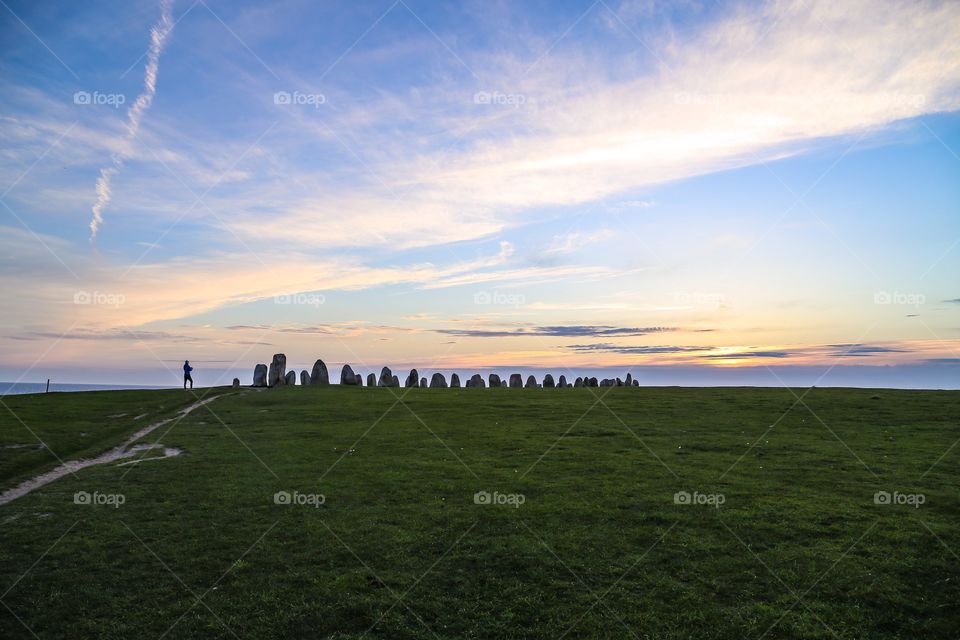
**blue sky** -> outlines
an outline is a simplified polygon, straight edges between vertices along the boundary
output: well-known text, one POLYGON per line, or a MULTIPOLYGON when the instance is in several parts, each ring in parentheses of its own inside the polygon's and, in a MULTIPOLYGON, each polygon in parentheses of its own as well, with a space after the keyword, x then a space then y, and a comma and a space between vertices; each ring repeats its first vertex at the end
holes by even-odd
POLYGON ((723 377, 742 371, 850 371, 844 383, 877 379, 867 368, 913 375, 920 386, 957 386, 960 356, 960 48, 960 5, 948 2, 837 3, 812 1, 753 3, 619 1, 587 2, 235 2, 156 1, 120 3, 7 2, 0 10, 2 174, 0 277, 8 304, 0 312, 0 374, 5 378, 97 382, 169 382, 183 357, 207 366, 209 384, 285 351, 293 361, 422 368, 681 368, 723 377), (101 222, 90 230, 104 174, 101 222))

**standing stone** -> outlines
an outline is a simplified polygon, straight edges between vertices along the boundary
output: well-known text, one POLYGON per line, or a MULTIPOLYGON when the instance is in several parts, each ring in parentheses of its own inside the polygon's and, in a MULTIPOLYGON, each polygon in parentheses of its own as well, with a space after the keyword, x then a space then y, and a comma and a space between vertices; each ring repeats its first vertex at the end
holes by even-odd
POLYGON ((234 389, 238 389, 240 387, 240 383, 239 378, 234 378, 232 382, 232 386, 234 389))
POLYGON ((522 388, 523 384, 522 381, 522 377, 520 373, 510 374, 509 383, 509 388, 522 388))
POLYGON ((346 385, 353 386, 357 384, 356 379, 356 375, 349 364, 344 364, 341 372, 340 385, 346 385))
POLYGON ((393 377, 392 375, 392 387, 396 387, 399 388, 400 386, 400 381, 398 377, 399 376, 394 375, 393 377))
POLYGON ((417 387, 419 382, 419 375, 417 369, 411 369, 405 383, 405 388, 417 387))
POLYGON ((501 385, 501 380, 498 374, 492 373, 489 376, 489 385, 491 388, 500 387, 501 385))
POLYGON ((432 376, 429 386, 431 388, 446 388, 447 384, 445 379, 442 373, 436 371, 432 376))
POLYGON ((508 386, 507 380, 505 379, 501 379, 500 386, 503 388, 507 388, 508 386))
POLYGON ((537 383, 535 377, 532 375, 530 375, 527 380, 525 386, 525 388, 535 388, 537 387, 537 383))
POLYGON ((598 387, 598 381, 596 377, 590 377, 586 382, 588 383, 584 386, 586 386, 595 388, 598 387))
POLYGON ((421 388, 428 388, 428 382, 425 376, 420 379, 419 386, 421 388))
POLYGON ((564 375, 561 375, 559 378, 557 386, 559 387, 557 388, 567 388, 568 384, 564 375))
POLYGON ((459 377, 457 373, 451 373, 450 388, 460 388, 461 386, 459 377))
POLYGON ((393 376, 390 368, 386 366, 382 368, 380 376, 378 381, 377 386, 382 387, 389 387, 393 386, 393 376))
POLYGON ((367 377, 367 385, 368 387, 372 387, 376 386, 376 377, 374 373, 369 373, 367 377))
POLYGON ((551 374, 547 373, 544 377, 543 382, 543 388, 555 388, 555 382, 551 374))
POLYGON ((268 372, 267 365, 263 364, 256 364, 253 375, 253 387, 267 387, 267 380, 268 372))
POLYGON ((310 373, 305 370, 302 370, 300 376, 300 383, 302 386, 306 386, 310 385, 310 373))
POLYGON ((268 377, 268 386, 273 387, 273 386, 284 385, 286 381, 286 355, 281 353, 282 354, 275 354, 270 365, 268 377))
POLYGON ((355 382, 356 386, 363 386, 363 379, 362 374, 357 373, 359 374, 355 374, 355 382))
POLYGON ((480 374, 474 374, 470 379, 468 386, 472 388, 485 388, 485 382, 480 374))
POLYGON ((628 372, 625 379, 625 386, 633 386, 633 381, 632 374, 628 372))
POLYGON ((318 359, 313 366, 310 375, 310 385, 329 385, 329 377, 327 368, 324 362, 320 359, 318 359))
POLYGON ((633 381, 633 385, 634 387, 638 387, 640 386, 638 380, 634 379, 633 381))
POLYGON ((576 388, 579 388, 584 386, 583 382, 584 382, 582 377, 577 377, 575 381, 573 386, 576 388))
POLYGON ((295 386, 296 384, 297 375, 295 371, 292 370, 287 373, 285 377, 284 384, 288 386, 295 386))

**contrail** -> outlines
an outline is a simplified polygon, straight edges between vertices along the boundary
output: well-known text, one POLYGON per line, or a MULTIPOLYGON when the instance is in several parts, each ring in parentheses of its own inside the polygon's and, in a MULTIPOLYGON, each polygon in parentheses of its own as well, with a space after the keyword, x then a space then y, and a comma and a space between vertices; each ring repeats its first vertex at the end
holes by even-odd
MULTIPOLYGON (((161 20, 151 28, 151 41, 145 69, 144 88, 128 111, 127 117, 125 142, 130 143, 138 132, 143 115, 151 105, 156 92, 156 83, 160 56, 174 25, 171 14, 172 0, 161 0, 161 20)), ((125 145, 122 150, 112 155, 112 165, 101 169, 96 185, 97 198, 91 209, 93 216, 89 226, 91 231, 90 241, 93 242, 103 221, 102 212, 111 200, 111 179, 122 167, 126 154, 125 148, 129 145, 125 145)))

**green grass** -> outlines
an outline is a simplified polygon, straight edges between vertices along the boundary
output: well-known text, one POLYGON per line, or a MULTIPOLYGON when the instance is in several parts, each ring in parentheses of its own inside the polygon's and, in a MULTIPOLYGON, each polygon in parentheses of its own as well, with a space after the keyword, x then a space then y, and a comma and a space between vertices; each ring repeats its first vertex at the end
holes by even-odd
MULTIPOLYGON (((960 437, 960 392, 814 389, 795 405, 803 390, 771 389, 363 389, 333 387, 251 391, 219 399, 176 424, 160 442, 186 450, 184 455, 130 466, 100 465, 63 478, 0 509, 0 636, 50 638, 317 638, 957 638, 960 627, 960 559, 959 446, 944 454, 960 437), (924 494, 921 507, 874 505, 875 491, 924 494), (121 507, 73 504, 77 490, 125 496, 121 507), (677 491, 724 495, 722 507, 674 504, 677 491), (273 503, 277 491, 325 495, 321 507, 273 503), (476 491, 523 495, 523 505, 477 505, 476 491)), ((147 420, 173 413, 195 398, 185 391, 86 393, 4 398, 4 402, 63 459, 111 447, 147 420), (105 416, 142 410, 152 415, 135 422, 105 416)), ((48 452, 0 448, 0 487, 57 463, 48 452)), ((7 411, 0 419, 0 443, 36 442, 27 429, 7 411)))

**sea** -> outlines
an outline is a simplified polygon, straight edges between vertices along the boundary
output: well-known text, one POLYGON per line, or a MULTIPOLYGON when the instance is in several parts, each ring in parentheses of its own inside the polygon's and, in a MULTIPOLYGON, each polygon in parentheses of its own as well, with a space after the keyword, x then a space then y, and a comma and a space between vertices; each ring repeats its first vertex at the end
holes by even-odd
MULTIPOLYGON (((71 392, 94 391, 125 390, 145 390, 171 388, 164 386, 143 386, 108 384, 79 384, 57 383, 51 382, 49 386, 49 392, 71 392)), ((45 393, 47 386, 46 382, 0 382, 0 396, 40 393, 45 393)))

